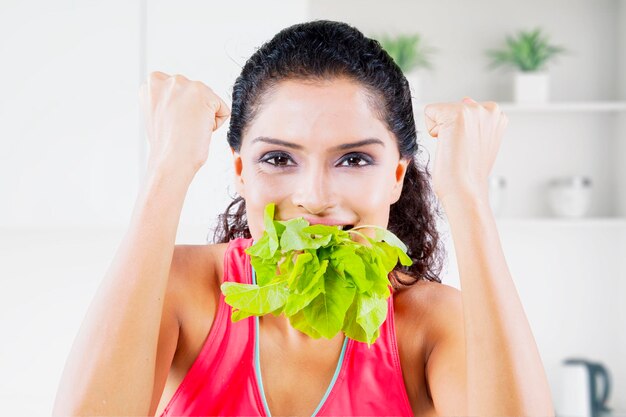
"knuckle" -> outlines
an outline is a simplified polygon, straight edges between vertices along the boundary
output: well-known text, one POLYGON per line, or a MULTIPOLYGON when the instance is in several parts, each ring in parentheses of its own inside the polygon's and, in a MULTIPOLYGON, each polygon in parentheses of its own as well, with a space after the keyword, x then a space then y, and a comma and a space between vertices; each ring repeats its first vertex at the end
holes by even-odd
POLYGON ((149 77, 150 81, 156 81, 161 80, 167 77, 167 75, 162 72, 158 71, 152 71, 151 73, 150 71, 149 77))
POLYGON ((207 101, 206 102, 208 106, 212 111, 217 112, 220 106, 219 102, 213 97, 209 97, 207 101))
POLYGON ((191 81, 191 85, 199 92, 203 93, 208 94, 212 93, 212 90, 205 84, 200 81, 191 81))

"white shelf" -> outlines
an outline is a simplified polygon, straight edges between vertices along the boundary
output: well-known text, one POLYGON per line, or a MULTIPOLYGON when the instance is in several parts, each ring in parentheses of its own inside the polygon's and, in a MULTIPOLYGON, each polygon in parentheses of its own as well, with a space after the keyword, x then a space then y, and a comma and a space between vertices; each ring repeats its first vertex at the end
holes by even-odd
MULTIPOLYGON (((626 101, 605 101, 565 102, 558 102, 538 103, 534 104, 530 103, 526 104, 522 103, 506 102, 500 102, 496 101, 499 105, 502 111, 509 113, 522 112, 626 112, 626 101)), ((426 103, 417 103, 415 107, 422 113, 426 103)))
POLYGON ((539 217, 518 218, 514 217, 496 217, 496 223, 500 225, 523 226, 546 226, 550 227, 554 226, 559 227, 601 227, 614 228, 621 227, 626 228, 626 217, 599 217, 575 218, 539 217))
POLYGON ((506 112, 621 112, 626 111, 626 101, 591 101, 589 102, 554 102, 542 104, 526 104, 506 102, 499 103, 501 109, 506 112))

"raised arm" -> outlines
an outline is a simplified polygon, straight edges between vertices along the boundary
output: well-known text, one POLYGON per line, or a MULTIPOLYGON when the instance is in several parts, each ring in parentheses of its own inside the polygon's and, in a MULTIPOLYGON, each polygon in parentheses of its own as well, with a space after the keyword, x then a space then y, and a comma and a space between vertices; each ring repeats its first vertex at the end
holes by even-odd
MULTIPOLYGON (((67 360, 58 390, 53 411, 54 416, 148 415, 154 389, 157 347, 165 297, 175 245, 176 233, 184 200, 189 186, 196 172, 206 160, 211 135, 229 115, 229 110, 225 103, 206 86, 178 75, 171 77, 161 72, 152 72, 148 84, 141 87, 140 96, 150 148, 148 169, 136 201, 129 226, 84 319, 67 360)), ((176 345, 167 350, 172 356, 176 345)))
POLYGON ((467 98, 461 103, 432 104, 425 108, 427 126, 431 135, 438 138, 437 151, 433 178, 434 188, 447 215, 453 240, 460 275, 461 293, 448 303, 451 307, 448 315, 440 321, 440 332, 427 364, 427 376, 435 408, 440 415, 487 416, 554 416, 550 389, 534 338, 506 263, 488 198, 487 178, 497 154, 502 136, 508 120, 494 102, 479 103, 467 98))

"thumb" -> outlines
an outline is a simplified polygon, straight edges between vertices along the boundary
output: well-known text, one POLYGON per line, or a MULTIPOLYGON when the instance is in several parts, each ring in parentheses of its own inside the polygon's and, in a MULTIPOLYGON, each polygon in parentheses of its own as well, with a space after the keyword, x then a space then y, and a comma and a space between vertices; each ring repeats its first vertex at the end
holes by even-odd
POLYGON ((443 125, 449 118, 451 111, 449 103, 433 103, 427 104, 424 108, 425 122, 426 128, 431 137, 438 137, 441 125, 443 125))

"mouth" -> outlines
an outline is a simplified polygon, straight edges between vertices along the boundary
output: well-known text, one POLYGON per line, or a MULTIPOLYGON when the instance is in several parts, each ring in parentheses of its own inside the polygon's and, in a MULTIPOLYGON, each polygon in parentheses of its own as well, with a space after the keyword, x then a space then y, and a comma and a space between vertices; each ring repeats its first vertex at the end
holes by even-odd
POLYGON ((314 218, 305 216, 301 216, 311 225, 323 225, 336 227, 341 230, 349 230, 356 226, 354 224, 342 223, 342 220, 338 219, 328 218, 314 218))

